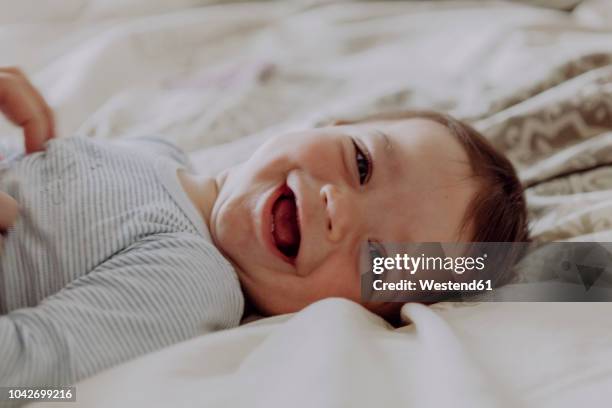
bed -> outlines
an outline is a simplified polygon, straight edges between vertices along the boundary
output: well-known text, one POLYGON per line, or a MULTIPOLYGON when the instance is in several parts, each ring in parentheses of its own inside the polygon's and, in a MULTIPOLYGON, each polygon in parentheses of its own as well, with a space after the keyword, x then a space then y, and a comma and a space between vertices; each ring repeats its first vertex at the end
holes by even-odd
MULTIPOLYGON (((202 0, 154 1, 61 0, 54 2, 21 1, 3 4, 0 16, 0 65, 19 65, 29 74, 57 112, 58 134, 115 139, 157 134, 189 151, 195 168, 213 172, 242 160, 269 135, 374 112, 421 107, 443 110, 471 122, 514 161, 526 188, 535 244, 559 240, 612 242, 612 3, 605 0, 520 2, 488 1, 358 1, 218 2, 202 0)), ((441 303, 429 307, 408 303, 401 312, 408 325, 396 330, 355 303, 328 298, 296 314, 256 320, 233 330, 202 336, 127 363, 77 384, 76 407, 230 406, 357 407, 382 406, 539 407, 609 406, 612 395, 612 306, 607 303, 441 303)), ((17 132, 2 121, 0 131, 4 143, 19 143, 17 132)), ((524 271, 517 281, 528 282, 538 278, 524 271)))

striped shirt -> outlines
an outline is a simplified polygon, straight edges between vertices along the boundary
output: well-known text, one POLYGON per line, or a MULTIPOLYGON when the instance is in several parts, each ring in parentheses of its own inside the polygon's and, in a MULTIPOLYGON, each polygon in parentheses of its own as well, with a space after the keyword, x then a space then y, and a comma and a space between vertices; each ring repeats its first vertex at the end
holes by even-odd
POLYGON ((14 197, 21 206, 20 217, 4 241, 0 262, 0 386, 67 385, 124 361, 204 333, 238 326, 242 314, 244 301, 235 271, 213 244, 206 226, 177 179, 177 168, 189 166, 185 154, 166 142, 152 138, 115 142, 75 137, 50 141, 45 152, 12 158, 0 171, 0 189, 14 197))

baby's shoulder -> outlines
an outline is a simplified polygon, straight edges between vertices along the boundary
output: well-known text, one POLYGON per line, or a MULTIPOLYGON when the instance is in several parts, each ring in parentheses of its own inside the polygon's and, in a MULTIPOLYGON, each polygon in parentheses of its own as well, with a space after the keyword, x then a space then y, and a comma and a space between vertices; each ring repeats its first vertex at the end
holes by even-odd
POLYGON ((168 279, 178 279, 185 282, 192 282, 192 285, 213 285, 230 294, 240 293, 240 285, 237 273, 231 264, 212 243, 205 238, 197 234, 184 232, 174 232, 156 234, 145 237, 109 259, 95 272, 109 272, 114 273, 121 270, 140 276, 146 276, 146 280, 155 279, 160 279, 164 281, 168 279))
POLYGON ((166 264, 177 265, 177 263, 186 262, 191 265, 206 264, 215 264, 219 266, 231 268, 231 265, 212 242, 208 239, 196 233, 184 231, 178 231, 176 232, 167 232, 148 235, 137 241, 123 250, 119 255, 132 255, 142 260, 157 264, 166 264))

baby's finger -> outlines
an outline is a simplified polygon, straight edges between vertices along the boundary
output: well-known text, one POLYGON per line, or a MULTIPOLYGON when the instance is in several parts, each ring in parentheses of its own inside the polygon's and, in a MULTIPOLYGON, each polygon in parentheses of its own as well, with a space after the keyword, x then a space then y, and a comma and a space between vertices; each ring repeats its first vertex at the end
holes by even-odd
POLYGON ((48 133, 48 139, 52 139, 56 136, 55 123, 55 117, 53 112, 51 108, 45 103, 45 112, 47 119, 49 132, 48 133))
POLYGON ((41 109, 43 114, 45 115, 47 132, 45 136, 45 141, 54 137, 55 135, 55 123, 54 116, 52 110, 44 98, 40 93, 34 86, 27 78, 28 77, 23 76, 23 78, 25 85, 29 90, 31 95, 37 100, 39 108, 41 109))
POLYGON ((7 67, 1 67, 0 69, 0 73, 5 73, 14 75, 19 76, 24 78, 26 77, 24 73, 17 67, 11 66, 7 67))
POLYGON ((19 206, 15 200, 10 196, 6 193, 0 192, 0 230, 5 231, 11 226, 13 225, 17 218, 19 213, 19 206))
POLYGON ((0 71, 0 109, 13 123, 24 128, 26 141, 26 152, 28 153, 44 149, 44 143, 52 133, 51 127, 51 123, 46 112, 48 107, 42 98, 25 79, 17 75, 0 71))
POLYGON ((30 120, 22 125, 25 137, 25 150, 27 154, 44 150, 44 144, 48 139, 48 134, 49 132, 48 127, 45 123, 46 119, 38 118, 30 120))
POLYGON ((40 93, 33 85, 23 71, 16 67, 6 67, 4 68, 0 68, 0 72, 4 72, 11 73, 20 77, 24 80, 25 84, 29 87, 30 91, 37 99, 39 103, 43 108, 45 114, 48 121, 49 127, 49 132, 48 139, 55 137, 55 122, 54 115, 52 110, 44 98, 40 93))

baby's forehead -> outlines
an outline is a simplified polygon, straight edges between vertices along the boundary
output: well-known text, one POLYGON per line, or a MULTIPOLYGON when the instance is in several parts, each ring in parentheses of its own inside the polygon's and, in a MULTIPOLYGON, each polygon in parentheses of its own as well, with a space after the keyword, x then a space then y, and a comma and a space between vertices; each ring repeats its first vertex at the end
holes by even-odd
POLYGON ((353 125, 368 138, 383 138, 386 146, 394 155, 402 157, 406 160, 411 159, 417 163, 434 168, 438 168, 447 166, 451 168, 451 173, 462 177, 467 173, 471 173, 470 161, 466 149, 457 136, 447 127, 435 121, 425 118, 408 118, 410 119, 380 120, 357 123, 353 125))
POLYGON ((466 150, 459 138, 447 126, 428 118, 415 117, 415 118, 384 120, 371 120, 353 123, 346 125, 341 125, 339 131, 348 128, 364 137, 369 138, 383 137, 386 145, 392 146, 393 153, 402 156, 408 156, 412 154, 425 154, 431 158, 439 156, 437 160, 450 160, 457 162, 469 163, 469 158, 466 150))

